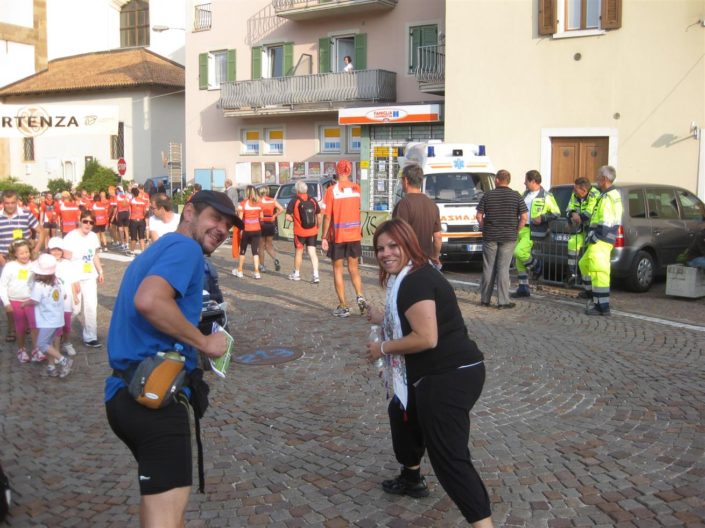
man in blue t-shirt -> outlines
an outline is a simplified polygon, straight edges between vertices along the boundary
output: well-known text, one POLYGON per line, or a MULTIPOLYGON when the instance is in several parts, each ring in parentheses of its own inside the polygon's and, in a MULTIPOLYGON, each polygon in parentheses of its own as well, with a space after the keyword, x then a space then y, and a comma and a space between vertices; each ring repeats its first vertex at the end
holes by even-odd
POLYGON ((179 400, 163 408, 155 410, 143 406, 130 396, 124 380, 140 361, 161 351, 180 349, 186 359, 185 368, 189 372, 196 368, 198 350, 211 357, 220 357, 226 351, 226 339, 222 332, 204 336, 197 328, 202 308, 202 292, 204 277, 204 254, 209 255, 225 241, 232 226, 244 227, 230 199, 223 192, 201 191, 194 195, 183 211, 177 230, 162 237, 134 260, 125 272, 115 304, 108 336, 108 356, 113 375, 107 378, 105 386, 106 413, 112 430, 130 449, 137 460, 141 495, 140 518, 143 526, 182 526, 192 481, 192 461, 188 408, 179 400))

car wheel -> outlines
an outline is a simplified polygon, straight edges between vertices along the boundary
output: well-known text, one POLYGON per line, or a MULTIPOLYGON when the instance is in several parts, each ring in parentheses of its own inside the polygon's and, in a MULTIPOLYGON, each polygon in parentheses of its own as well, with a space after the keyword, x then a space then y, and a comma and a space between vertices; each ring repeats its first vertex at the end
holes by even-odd
POLYGON ((649 290, 654 281, 655 269, 654 259, 647 251, 639 251, 636 256, 633 262, 628 279, 627 284, 628 289, 635 292, 645 292, 649 290))

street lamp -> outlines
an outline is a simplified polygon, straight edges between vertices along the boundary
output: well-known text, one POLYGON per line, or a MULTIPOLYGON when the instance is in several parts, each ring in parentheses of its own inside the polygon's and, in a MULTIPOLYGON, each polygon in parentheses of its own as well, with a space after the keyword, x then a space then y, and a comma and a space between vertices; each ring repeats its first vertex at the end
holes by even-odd
POLYGON ((167 26, 165 25, 152 25, 152 30, 159 33, 164 32, 168 30, 177 30, 186 31, 186 29, 184 28, 167 26))

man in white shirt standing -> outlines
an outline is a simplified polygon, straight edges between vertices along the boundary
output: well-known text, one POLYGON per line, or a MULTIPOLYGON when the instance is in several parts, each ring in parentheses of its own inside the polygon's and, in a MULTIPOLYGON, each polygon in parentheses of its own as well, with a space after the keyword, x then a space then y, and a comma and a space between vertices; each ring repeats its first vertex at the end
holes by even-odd
POLYGON ((153 215, 150 221, 150 238, 152 243, 165 234, 176 231, 180 220, 180 215, 174 211, 175 206, 166 194, 160 193, 154 195, 150 201, 150 209, 153 215))

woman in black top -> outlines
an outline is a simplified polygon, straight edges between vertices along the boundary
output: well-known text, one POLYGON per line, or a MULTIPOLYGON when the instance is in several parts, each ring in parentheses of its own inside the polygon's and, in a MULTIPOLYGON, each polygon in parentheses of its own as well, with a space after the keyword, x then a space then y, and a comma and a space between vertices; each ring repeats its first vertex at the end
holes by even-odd
POLYGON ((471 461, 468 447, 470 422, 469 412, 481 394, 485 376, 483 355, 468 335, 453 289, 444 276, 426 261, 412 228, 402 219, 392 219, 381 224, 375 233, 373 241, 380 270, 380 283, 388 288, 384 314, 371 306, 369 320, 383 325, 385 341, 367 343, 367 357, 372 362, 384 356, 395 393, 389 405, 389 415, 395 456, 402 465, 402 472, 397 478, 384 481, 381 486, 388 493, 421 497, 428 495, 428 490, 419 468, 424 451, 428 450, 429 458, 440 483, 468 521, 477 527, 492 527, 491 512, 487 491, 471 461), (406 377, 406 386, 399 380, 406 377))

